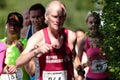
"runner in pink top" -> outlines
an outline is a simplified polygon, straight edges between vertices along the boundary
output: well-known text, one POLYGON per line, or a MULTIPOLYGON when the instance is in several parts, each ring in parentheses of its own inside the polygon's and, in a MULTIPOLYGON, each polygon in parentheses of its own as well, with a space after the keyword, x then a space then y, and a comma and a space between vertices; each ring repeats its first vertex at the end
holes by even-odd
MULTIPOLYGON (((81 62, 81 60, 83 51, 85 51, 87 56, 88 60, 86 63, 79 65, 81 66, 77 68, 80 68, 84 69, 85 67, 89 67, 89 69, 86 75, 86 80, 108 80, 109 76, 108 77, 109 72, 108 71, 108 67, 107 63, 108 61, 106 57, 104 52, 102 51, 104 47, 103 43, 102 42, 104 38, 103 34, 99 31, 100 22, 100 18, 98 13, 94 12, 92 12, 88 14, 86 21, 89 31, 86 37, 82 40, 81 41, 78 45, 79 45, 78 50, 79 58, 81 62)), ((81 69, 77 69, 79 70, 81 69)))
POLYGON ((90 65, 87 75, 88 78, 97 79, 107 79, 108 78, 108 74, 107 70, 108 66, 107 65, 107 61, 106 57, 102 54, 102 52, 100 48, 95 48, 91 46, 90 47, 90 43, 87 36, 86 39, 86 43, 85 41, 86 45, 86 52, 87 56, 89 59, 91 65, 90 65))
POLYGON ((4 62, 6 51, 6 45, 4 43, 0 42, 0 74, 1 74, 3 70, 4 62))

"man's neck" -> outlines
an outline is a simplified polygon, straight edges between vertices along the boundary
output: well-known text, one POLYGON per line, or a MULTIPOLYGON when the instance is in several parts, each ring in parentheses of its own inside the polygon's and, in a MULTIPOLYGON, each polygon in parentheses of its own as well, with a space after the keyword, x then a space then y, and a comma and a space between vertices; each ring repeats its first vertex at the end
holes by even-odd
POLYGON ((47 30, 48 28, 48 33, 49 33, 56 38, 57 38, 61 37, 62 33, 62 29, 57 31, 54 30, 49 28, 48 26, 47 30))

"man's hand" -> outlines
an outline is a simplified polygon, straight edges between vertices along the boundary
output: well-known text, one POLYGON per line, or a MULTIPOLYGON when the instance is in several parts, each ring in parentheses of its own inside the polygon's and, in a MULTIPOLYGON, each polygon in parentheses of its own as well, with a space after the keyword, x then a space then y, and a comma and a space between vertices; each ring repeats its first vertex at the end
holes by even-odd
POLYGON ((3 73, 7 73, 12 74, 17 72, 17 70, 16 66, 12 65, 6 65, 4 68, 3 73))

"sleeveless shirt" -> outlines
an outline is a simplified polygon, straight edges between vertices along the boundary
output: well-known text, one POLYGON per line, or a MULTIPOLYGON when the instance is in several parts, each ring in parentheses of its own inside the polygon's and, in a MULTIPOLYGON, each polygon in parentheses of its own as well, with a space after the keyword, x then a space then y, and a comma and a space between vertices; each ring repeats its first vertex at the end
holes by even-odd
POLYGON ((94 48, 90 47, 90 43, 88 39, 88 36, 86 36, 86 41, 85 42, 86 48, 86 52, 87 56, 91 62, 91 66, 89 66, 89 68, 88 72, 86 76, 89 78, 95 79, 99 79, 108 78, 108 74, 107 69, 108 68, 107 64, 107 60, 105 56, 101 54, 103 52, 99 49, 101 48, 94 48))
MULTIPOLYGON (((68 46, 68 29, 64 28, 63 29, 64 36, 63 43, 60 49, 55 49, 55 48, 52 50, 53 51, 42 55, 39 59, 40 67, 40 78, 38 79, 43 80, 72 80, 73 71, 72 56, 72 52, 68 46)), ((47 28, 44 28, 43 30, 45 41, 45 43, 51 44, 50 38, 48 34, 47 28)))
MULTIPOLYGON (((16 46, 16 44, 8 45, 6 44, 7 48, 6 54, 5 57, 5 62, 3 62, 7 65, 15 65, 16 60, 20 55, 21 54, 19 50, 16 46)), ((29 76, 25 70, 24 66, 23 68, 22 66, 23 76, 23 80, 29 80, 29 76)), ((25 48, 27 43, 27 39, 23 38, 20 38, 19 40, 23 45, 24 49, 25 48)), ((6 38, 0 39, 1 43, 2 42, 6 43, 6 40, 8 38, 4 37, 6 38)))

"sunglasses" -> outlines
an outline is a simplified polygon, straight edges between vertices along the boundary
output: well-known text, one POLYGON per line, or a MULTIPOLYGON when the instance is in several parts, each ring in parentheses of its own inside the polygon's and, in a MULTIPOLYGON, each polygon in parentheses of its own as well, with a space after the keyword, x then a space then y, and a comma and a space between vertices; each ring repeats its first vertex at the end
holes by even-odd
POLYGON ((16 15, 12 15, 8 18, 11 20, 14 20, 19 22, 19 20, 17 16, 16 15))

